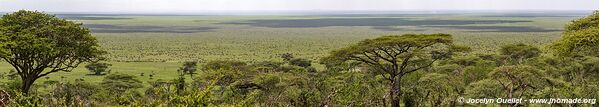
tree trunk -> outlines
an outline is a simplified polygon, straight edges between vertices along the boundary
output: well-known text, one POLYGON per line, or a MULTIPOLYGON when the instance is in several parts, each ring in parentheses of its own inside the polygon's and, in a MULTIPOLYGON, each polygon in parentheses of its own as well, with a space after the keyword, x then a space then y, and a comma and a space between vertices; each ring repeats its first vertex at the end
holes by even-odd
POLYGON ((9 100, 10 100, 10 96, 6 91, 2 90, 0 90, 0 107, 5 107, 9 106, 7 105, 9 100))
POLYGON ((393 79, 395 80, 393 81, 391 81, 391 87, 389 95, 390 93, 390 100, 392 101, 390 101, 392 105, 390 106, 395 107, 400 107, 400 103, 401 91, 400 82, 401 81, 393 79))
POLYGON ((22 78, 21 91, 22 92, 27 95, 28 94, 30 89, 34 82, 37 78, 22 78))
POLYGON ((387 96, 383 96, 382 103, 383 106, 387 106, 387 101, 386 103, 387 96))
MULTIPOLYGON (((513 97, 513 90, 510 86, 510 90, 508 92, 508 97, 507 95, 508 99, 512 99, 513 97)), ((515 107, 515 104, 513 103, 508 103, 509 107, 515 107)))

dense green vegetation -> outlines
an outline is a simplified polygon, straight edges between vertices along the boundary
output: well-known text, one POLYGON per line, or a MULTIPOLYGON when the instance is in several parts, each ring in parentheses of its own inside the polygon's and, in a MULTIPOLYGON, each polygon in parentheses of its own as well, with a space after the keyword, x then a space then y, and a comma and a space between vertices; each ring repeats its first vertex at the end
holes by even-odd
MULTIPOLYGON (((373 38, 383 35, 398 35, 410 33, 419 34, 444 33, 453 35, 455 44, 471 47, 474 53, 495 53, 500 46, 509 44, 524 43, 537 46, 541 46, 558 38, 561 32, 556 30, 562 29, 564 24, 573 19, 583 16, 589 12, 559 13, 548 12, 544 13, 533 12, 535 13, 482 13, 448 14, 360 14, 285 16, 244 16, 162 15, 123 15, 101 14, 60 14, 56 16, 82 23, 91 29, 102 49, 108 52, 105 56, 113 72, 118 72, 135 75, 146 74, 157 74, 151 78, 170 79, 177 77, 175 72, 184 61, 197 61, 199 66, 213 60, 238 60, 252 63, 262 61, 284 61, 279 58, 280 54, 289 53, 308 59, 314 60, 313 65, 317 69, 323 69, 323 65, 317 64, 316 60, 327 55, 330 51, 350 45, 364 39, 373 38), (252 23, 260 22, 260 20, 271 23, 275 20, 282 20, 294 22, 294 20, 304 21, 308 19, 310 27, 287 27, 283 28, 251 26, 252 23), (370 26, 351 26, 338 21, 330 24, 326 27, 319 27, 316 19, 336 19, 343 20, 354 19, 360 21, 353 24, 365 24, 370 26), (367 18, 383 18, 385 22, 392 21, 413 21, 407 24, 390 25, 368 24, 367 18), (519 27, 533 28, 543 30, 535 32, 521 32, 514 30, 502 29, 506 27, 520 29, 519 27), (486 29, 461 29, 455 27, 466 27, 473 26, 483 27, 486 29), (424 22, 419 20, 433 21, 423 26, 412 24, 416 22, 424 22), (454 20, 449 23, 440 23, 439 21, 454 20), (197 29, 206 27, 213 28, 209 30, 197 29), (113 30, 130 30, 125 33, 113 30), (473 24, 473 22, 487 22, 473 24)), ((70 72, 59 72, 55 74, 50 74, 48 80, 57 81, 61 80, 72 81, 83 78, 89 82, 98 83, 102 80, 102 76, 85 76, 90 73, 83 65, 70 72)), ((13 69, 9 64, 0 61, 0 71, 5 73, 13 69)), ((149 75, 145 75, 139 80, 146 81, 151 80, 149 75)))
MULTIPOLYGON (((36 32, 36 27, 27 26, 11 27, 21 24, 19 20, 56 20, 64 24, 41 24, 53 28, 62 28, 54 31, 65 31, 73 27, 83 29, 81 34, 68 34, 74 37, 84 37, 88 40, 93 40, 89 32, 70 21, 60 20, 39 12, 21 11, 4 16, 0 21, 1 53, 5 64, 0 72, 0 105, 17 106, 298 106, 302 107, 313 106, 463 106, 597 106, 588 104, 566 104, 562 103, 546 104, 514 103, 492 104, 467 104, 459 101, 463 98, 523 98, 527 99, 544 98, 599 98, 599 57, 596 49, 598 12, 567 24, 563 32, 559 31, 562 25, 574 17, 529 17, 482 15, 410 15, 259 16, 118 16, 68 15, 58 16, 82 22, 92 30, 100 47, 96 49, 96 41, 78 42, 91 44, 72 44, 74 49, 50 43, 70 43, 78 39, 63 39, 54 32, 36 32), (62 72, 44 70, 35 72, 53 72, 47 75, 36 75, 37 82, 27 82, 22 69, 12 67, 9 60, 15 52, 13 48, 45 55, 64 52, 70 53, 85 52, 77 61, 76 66, 62 72), (107 51, 105 62, 96 62, 103 50, 107 51), (21 91, 26 83, 32 83, 30 91, 21 91), (30 44, 13 45, 21 41, 35 41, 30 44), (15 17, 19 12, 32 14, 15 17), (24 32, 14 34, 9 31, 19 31, 24 32)), ((45 21, 23 21, 24 25, 35 25, 45 21)))
POLYGON ((4 15, 0 21, 0 44, 0 57, 14 68, 19 75, 22 81, 20 90, 24 93, 28 93, 31 86, 38 79, 46 76, 52 73, 63 71, 68 72, 75 68, 80 64, 86 62, 93 62, 101 59, 101 55, 106 52, 100 50, 95 37, 91 36, 90 31, 85 28, 79 26, 82 24, 76 24, 70 21, 62 20, 49 15, 38 12, 21 10, 10 14, 4 15))

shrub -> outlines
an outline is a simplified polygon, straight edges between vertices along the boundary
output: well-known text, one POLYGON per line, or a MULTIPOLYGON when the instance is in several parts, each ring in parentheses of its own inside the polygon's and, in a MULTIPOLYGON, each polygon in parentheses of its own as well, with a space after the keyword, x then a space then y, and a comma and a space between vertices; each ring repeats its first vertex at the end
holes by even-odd
POLYGON ((111 64, 99 62, 93 62, 95 63, 91 63, 85 66, 89 71, 93 73, 93 75, 105 75, 105 72, 110 72, 110 71, 109 67, 112 66, 111 64))
POLYGON ((131 75, 130 75, 118 73, 114 74, 111 74, 105 77, 101 83, 102 87, 112 92, 124 92, 130 89, 141 88, 142 86, 142 82, 136 79, 136 77, 131 75))
POLYGON ((211 61, 207 63, 203 66, 203 70, 209 71, 218 70, 245 70, 247 68, 247 64, 245 62, 239 61, 221 60, 217 60, 215 61, 211 61))
POLYGON ((289 65, 293 65, 302 67, 306 68, 311 66, 311 63, 312 61, 308 59, 300 58, 295 58, 290 60, 289 61, 289 65))

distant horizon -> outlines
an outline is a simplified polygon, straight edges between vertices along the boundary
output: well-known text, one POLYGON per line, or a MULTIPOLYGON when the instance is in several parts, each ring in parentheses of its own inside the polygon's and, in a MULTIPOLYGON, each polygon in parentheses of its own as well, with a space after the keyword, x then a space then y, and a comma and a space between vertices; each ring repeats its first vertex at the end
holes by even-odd
MULTIPOLYGON (((185 12, 69 12, 53 11, 33 10, 29 11, 39 11, 47 13, 56 14, 62 14, 66 15, 71 14, 95 14, 102 15, 100 14, 113 15, 300 15, 339 14, 466 14, 473 13, 471 14, 482 13, 572 13, 589 14, 589 13, 598 10, 215 10, 207 11, 185 12)), ((15 11, 0 11, 1 14, 10 13, 15 11)))
POLYGON ((323 11, 558 11, 581 10, 599 10, 599 1, 585 0, 486 0, 0 0, 0 12, 10 12, 24 9, 29 10, 36 10, 53 13, 160 13, 206 13, 204 12, 217 13, 246 12, 279 12, 310 11, 314 12, 323 11))

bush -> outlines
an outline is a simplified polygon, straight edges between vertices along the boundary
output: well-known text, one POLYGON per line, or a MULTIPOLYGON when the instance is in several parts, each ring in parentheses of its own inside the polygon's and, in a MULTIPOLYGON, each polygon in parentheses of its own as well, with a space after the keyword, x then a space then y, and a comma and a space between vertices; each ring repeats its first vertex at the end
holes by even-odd
POLYGON ((290 60, 289 61, 289 65, 293 65, 302 67, 306 68, 311 66, 311 63, 312 61, 308 59, 300 58, 294 58, 290 60))
POLYGON ((258 62, 251 65, 252 69, 259 72, 277 72, 281 70, 281 65, 284 64, 280 62, 268 61, 261 61, 263 62, 258 62))
POLYGON ((58 100, 62 102, 59 103, 64 103, 68 105, 70 104, 74 104, 89 105, 93 104, 91 101, 91 96, 99 92, 101 88, 99 88, 99 86, 81 81, 77 81, 74 83, 56 83, 54 88, 52 92, 52 96, 58 100))
POLYGON ((203 66, 203 70, 207 71, 222 70, 246 70, 247 68, 247 64, 245 62, 239 61, 221 60, 217 60, 215 61, 211 61, 207 63, 203 66))
POLYGON ((142 87, 142 82, 136 79, 136 77, 131 75, 117 73, 115 74, 111 74, 105 77, 101 83, 102 87, 112 92, 124 92, 131 89, 140 88, 142 87))

